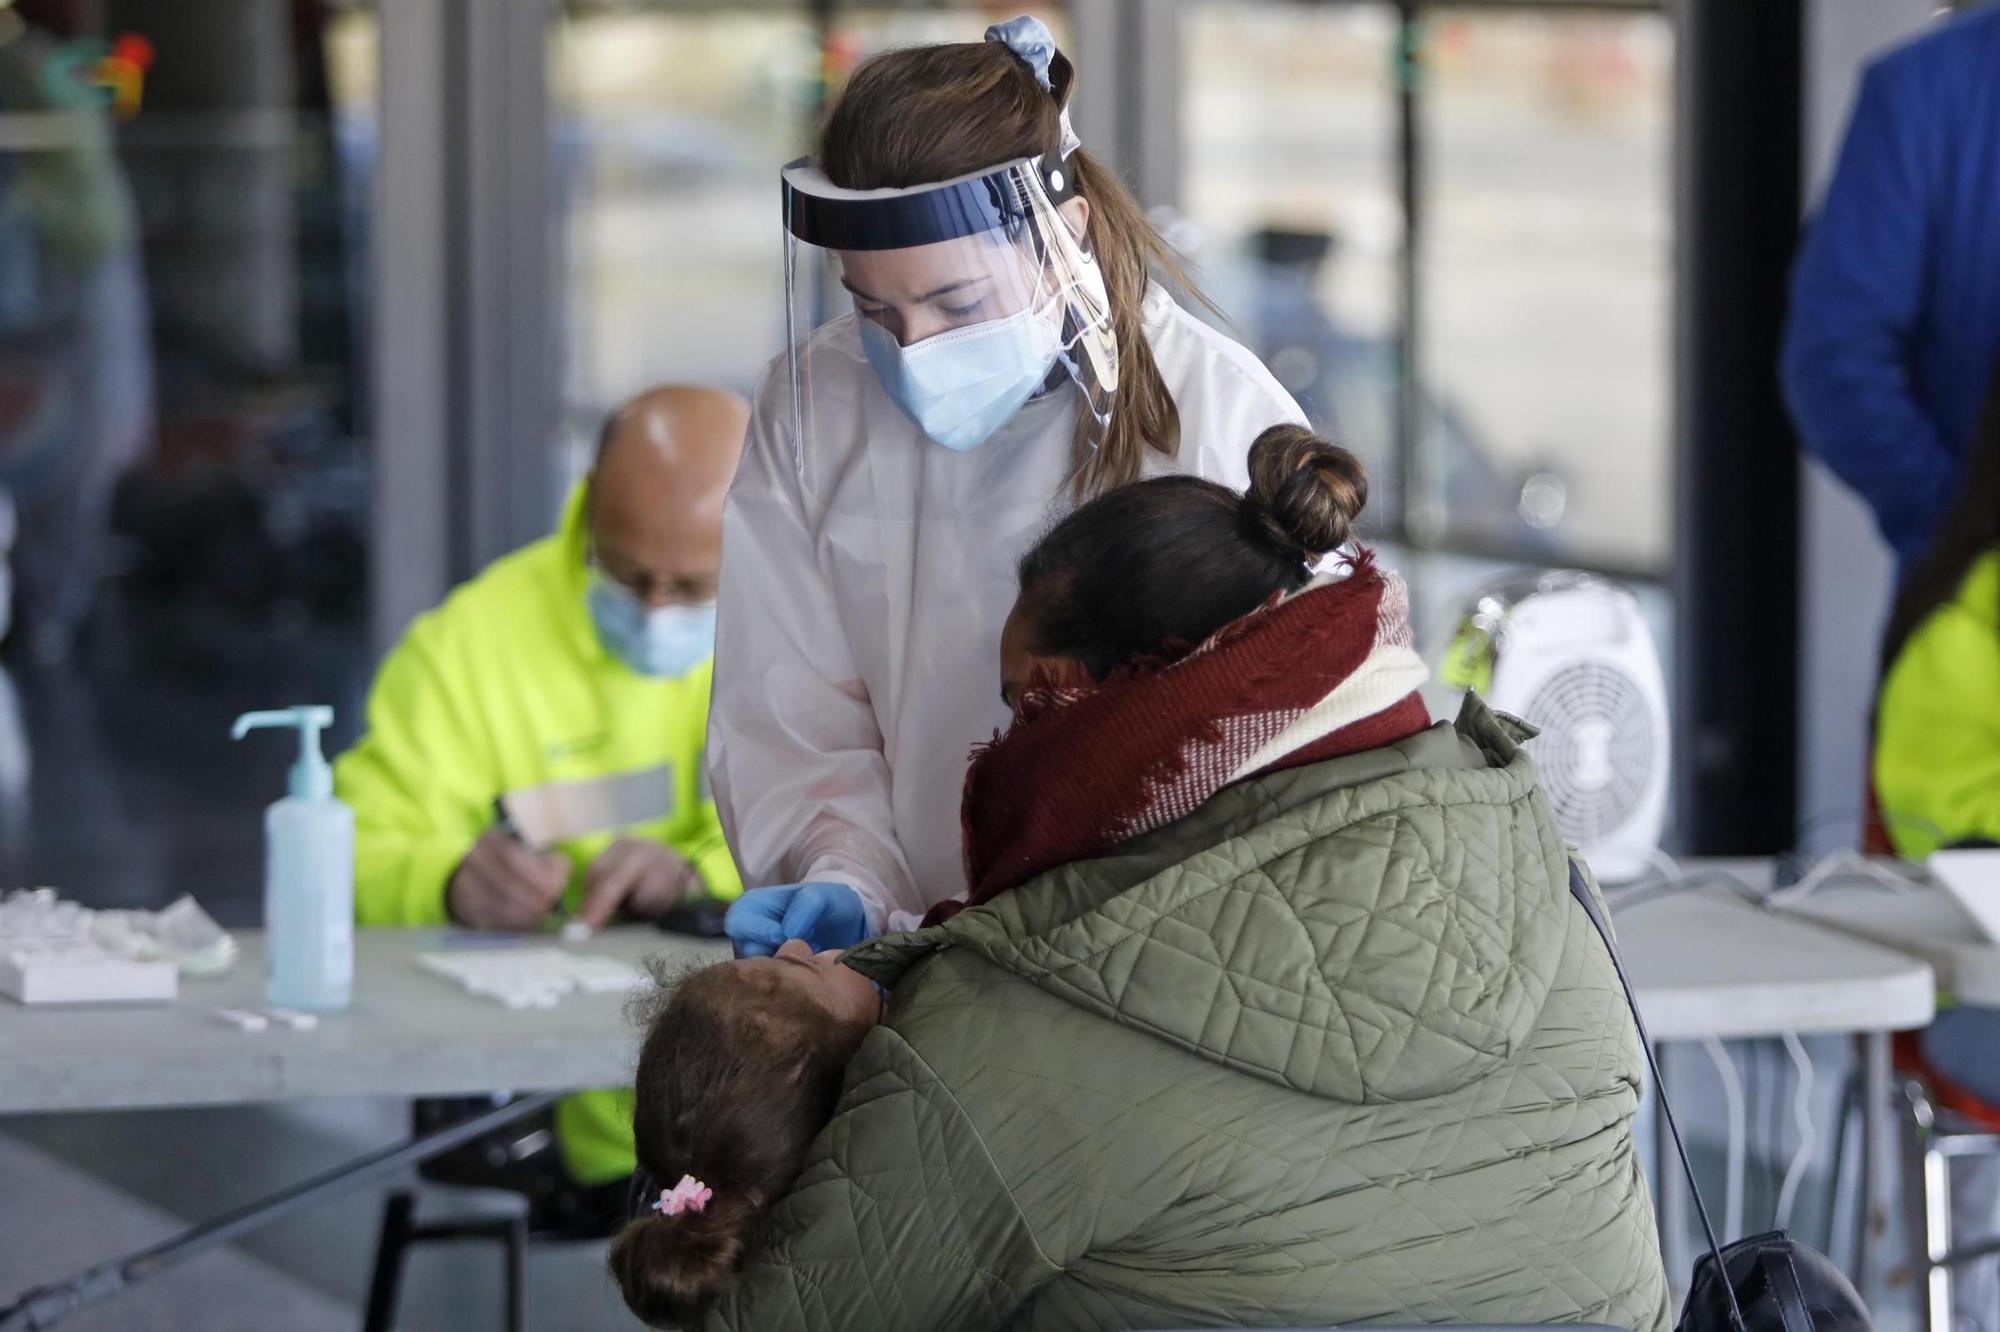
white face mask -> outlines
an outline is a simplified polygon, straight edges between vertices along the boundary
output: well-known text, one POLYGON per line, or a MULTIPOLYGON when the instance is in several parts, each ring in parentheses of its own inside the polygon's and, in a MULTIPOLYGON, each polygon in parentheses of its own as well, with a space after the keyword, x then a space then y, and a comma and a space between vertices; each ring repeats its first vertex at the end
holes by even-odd
POLYGON ((716 629, 716 605, 650 607, 634 593, 592 569, 586 597, 593 623, 604 647, 636 673, 651 677, 676 677, 686 674, 713 655, 716 629))
POLYGON ((865 353, 883 385, 926 436, 947 449, 962 452, 976 448, 1006 423, 1048 379, 1060 345, 1061 303, 1045 300, 1039 308, 1030 307, 1002 318, 943 333, 904 348, 883 326, 864 318, 859 328, 865 353))

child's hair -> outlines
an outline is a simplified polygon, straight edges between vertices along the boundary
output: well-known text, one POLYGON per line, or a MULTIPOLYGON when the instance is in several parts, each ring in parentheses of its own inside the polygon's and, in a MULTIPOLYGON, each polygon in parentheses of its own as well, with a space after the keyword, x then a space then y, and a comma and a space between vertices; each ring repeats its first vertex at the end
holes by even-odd
POLYGON ((670 1216, 649 1209, 627 1224, 611 1246, 608 1263, 632 1312, 653 1326, 689 1322, 730 1280, 764 1208, 793 1181, 809 1144, 833 1113, 845 1067, 866 1031, 841 1022, 809 998, 771 983, 769 975, 726 963, 695 971, 670 988, 664 979, 655 995, 635 1079, 634 1135, 640 1171, 654 1184, 648 1205, 684 1175, 693 1175, 713 1191, 705 1207, 670 1216))
POLYGON ((1899 590, 1884 637, 1881 666, 1885 675, 1904 645, 1928 616, 1953 600, 1973 564, 2000 545, 2000 364, 1996 364, 1954 503, 1899 590))
MULTIPOLYGON (((851 189, 897 188, 942 181, 1020 158, 1041 156, 1061 146, 1061 112, 1075 90, 1076 73, 1070 61, 1058 51, 1049 70, 1053 90, 1044 90, 1030 66, 1000 42, 925 45, 877 55, 858 66, 824 124, 817 162, 834 184, 851 189)), ((1183 289, 1204 301, 1175 254, 1113 171, 1080 147, 1066 161, 1079 193, 1090 205, 1088 240, 1104 277, 1119 354, 1119 380, 1108 433, 1094 452, 1078 429, 1078 495, 1101 493, 1136 480, 1147 447, 1173 458, 1179 451, 1180 416, 1142 331, 1142 304, 1155 267, 1183 289)))
POLYGON ((1278 594, 1304 587, 1319 557, 1344 545, 1367 498, 1366 474, 1356 456, 1297 425, 1278 425, 1263 431, 1249 451, 1250 490, 1241 496, 1219 484, 1191 476, 1162 477, 1111 492, 1085 504, 1057 525, 1022 558, 1018 573, 1022 611, 1030 625, 1030 647, 1037 655, 1076 659, 1099 681, 1119 664, 1193 647, 1278 594))

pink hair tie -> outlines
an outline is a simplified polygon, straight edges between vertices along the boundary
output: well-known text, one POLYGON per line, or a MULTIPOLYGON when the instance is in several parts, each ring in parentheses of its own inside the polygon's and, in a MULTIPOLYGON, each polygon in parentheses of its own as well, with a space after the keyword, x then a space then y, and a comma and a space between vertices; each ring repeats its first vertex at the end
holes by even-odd
POLYGON ((684 1174, 673 1188, 662 1191, 658 1200, 652 1204, 652 1209, 667 1216, 675 1216, 685 1212, 701 1212, 712 1197, 712 1190, 693 1176, 684 1174))

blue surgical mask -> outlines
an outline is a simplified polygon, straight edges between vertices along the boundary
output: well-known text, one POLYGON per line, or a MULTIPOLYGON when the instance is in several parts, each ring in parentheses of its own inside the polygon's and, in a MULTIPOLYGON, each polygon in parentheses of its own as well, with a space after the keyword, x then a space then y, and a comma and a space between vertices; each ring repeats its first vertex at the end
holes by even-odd
POLYGON ((673 677, 687 674, 714 653, 716 626, 716 605, 649 607, 640 597, 592 569, 586 597, 593 624, 605 649, 637 673, 648 677, 673 677))
POLYGON ((929 439, 958 453, 976 448, 1007 422, 1048 378, 1058 351, 1060 305, 1047 301, 1041 309, 1028 308, 1006 317, 942 333, 905 348, 881 325, 863 318, 860 337, 867 357, 884 387, 929 439))

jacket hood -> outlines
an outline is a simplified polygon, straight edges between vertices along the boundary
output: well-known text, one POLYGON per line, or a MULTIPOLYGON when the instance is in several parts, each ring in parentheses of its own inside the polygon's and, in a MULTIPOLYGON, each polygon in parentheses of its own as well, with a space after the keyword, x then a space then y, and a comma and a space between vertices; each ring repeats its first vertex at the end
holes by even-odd
POLYGON ((1522 744, 1534 731, 1469 696, 1458 718, 1391 745, 1227 788, 1189 817, 1096 859, 1063 866, 930 929, 876 940, 849 953, 848 963, 887 986, 933 950, 963 947, 1063 1000, 1267 1081, 1353 1104, 1416 1099, 1454 1091, 1512 1060, 1535 1027, 1561 959, 1568 926, 1566 851, 1522 744))

